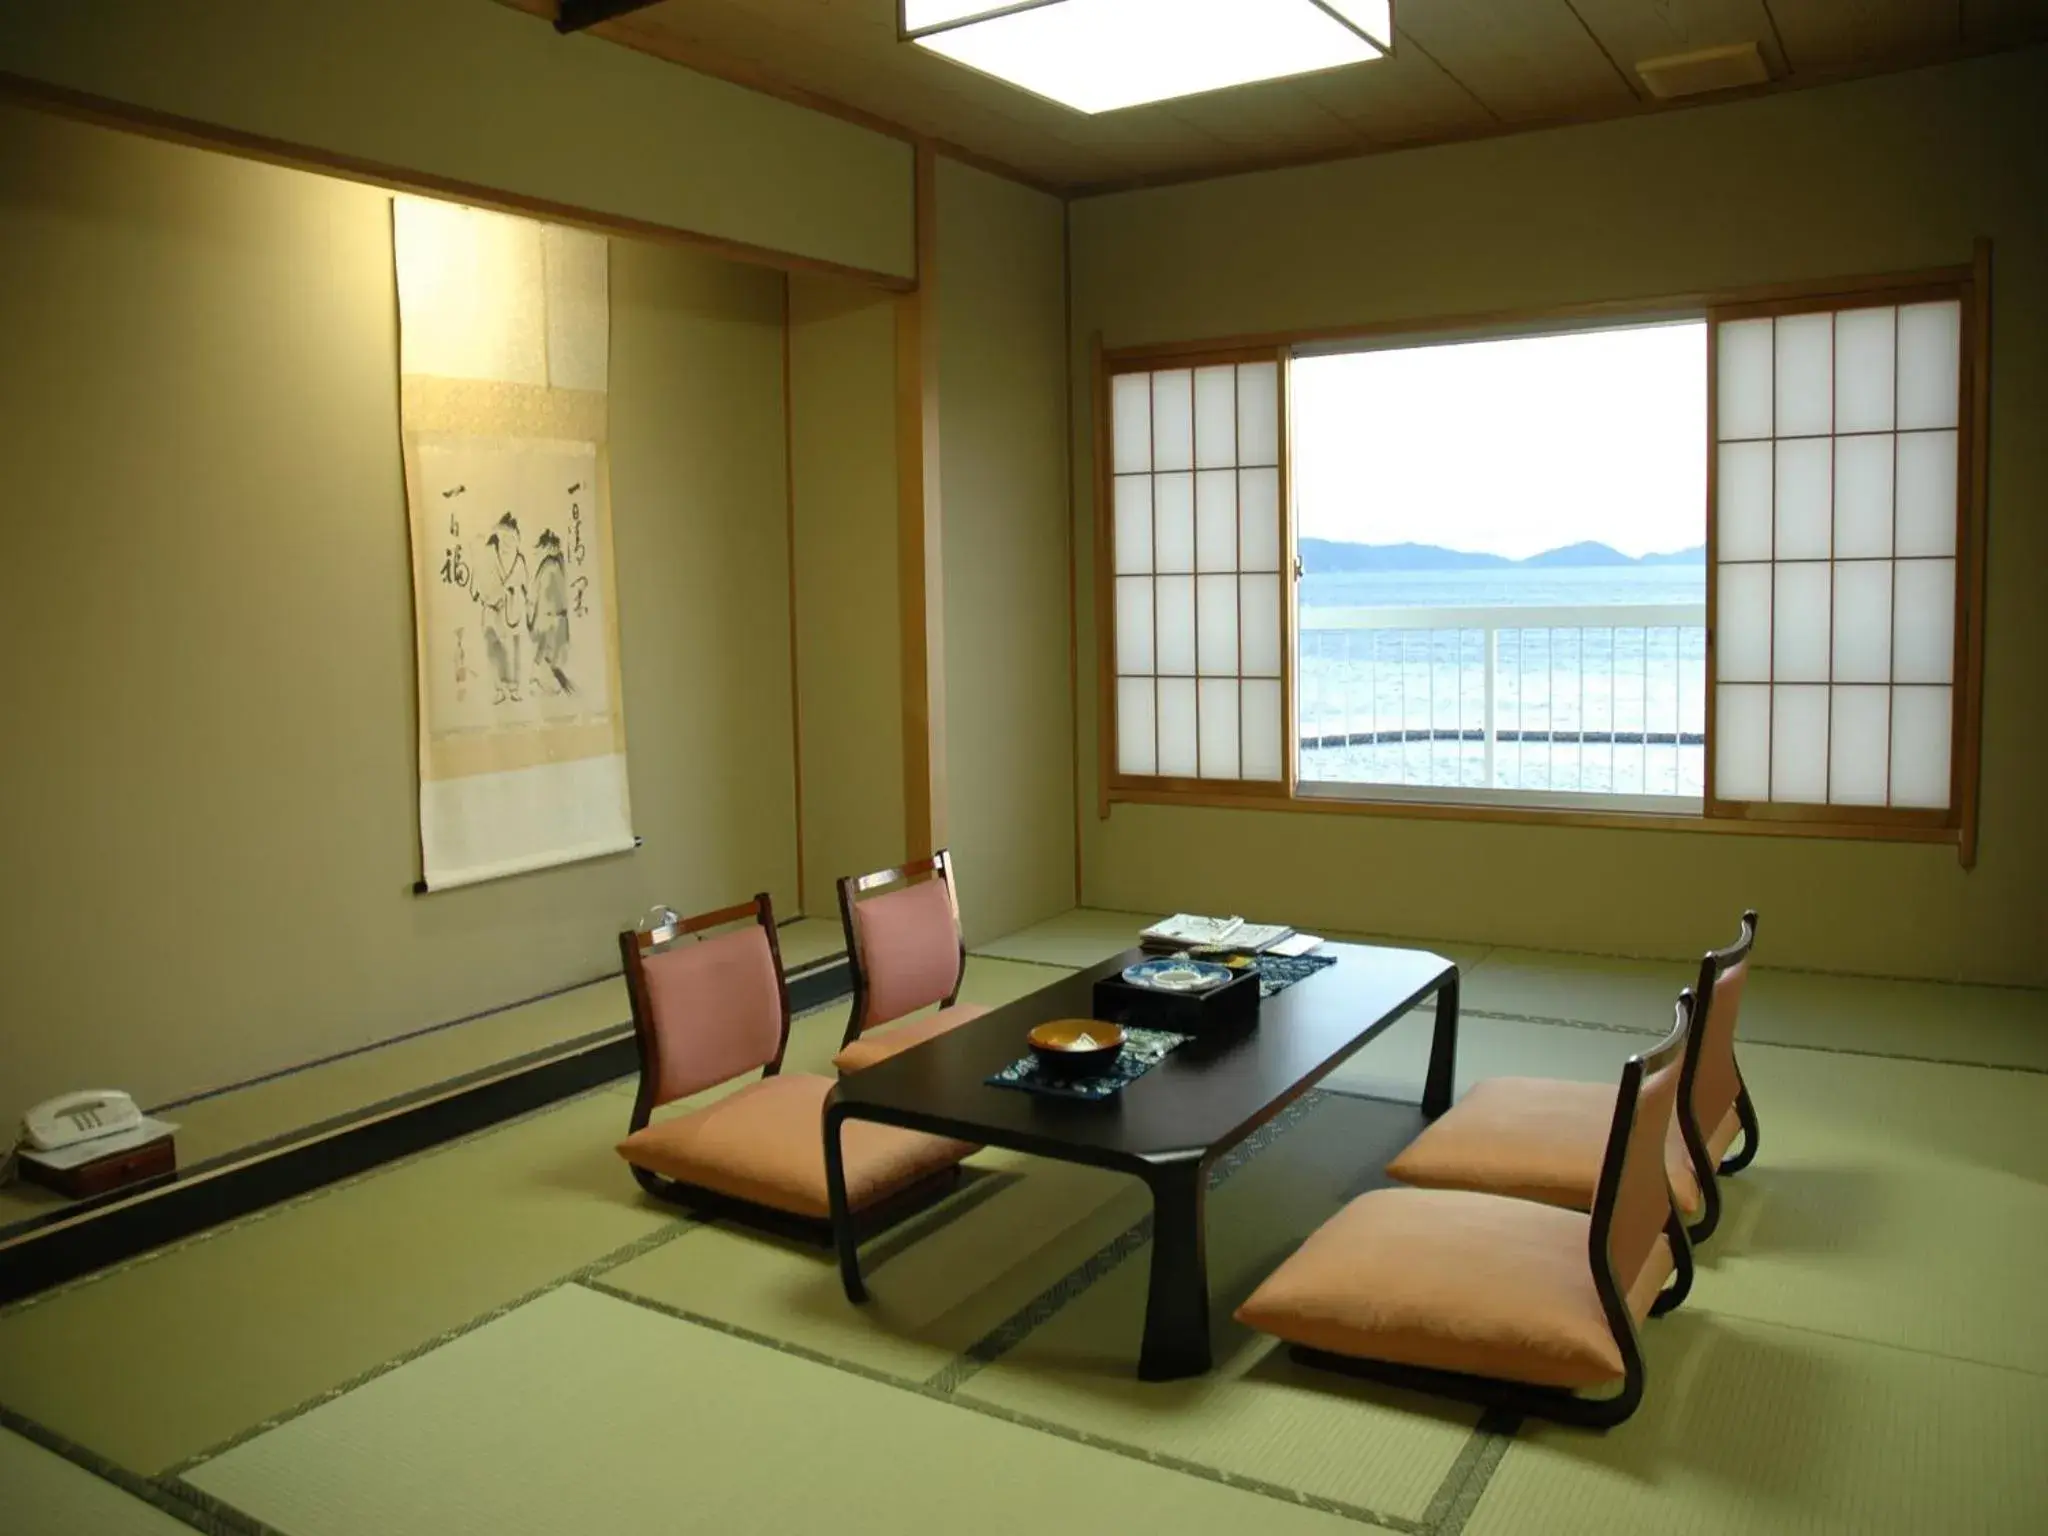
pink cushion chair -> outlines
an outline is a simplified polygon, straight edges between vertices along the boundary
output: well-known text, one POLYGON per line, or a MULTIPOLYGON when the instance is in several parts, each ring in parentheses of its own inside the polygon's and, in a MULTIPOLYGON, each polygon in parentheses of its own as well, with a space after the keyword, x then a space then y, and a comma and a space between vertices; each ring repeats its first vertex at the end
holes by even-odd
MULTIPOLYGON (((1388 1165, 1388 1174, 1405 1183, 1432 1189, 1458 1189, 1510 1195, 1583 1211, 1591 1208, 1614 1104, 1613 1090, 1603 1085, 1524 1077, 1483 1080, 1388 1165)), ((1705 1242, 1719 1224, 1721 1208, 1717 1179, 1745 1168, 1759 1145, 1756 1115, 1735 1058, 1736 1027, 1758 915, 1745 911, 1738 942, 1703 957, 1697 986, 1701 1023, 1689 1036, 1678 1108, 1666 1146, 1667 1175, 1694 1244, 1705 1242), (1739 1133, 1744 1143, 1737 1158, 1725 1155, 1739 1133)))
POLYGON ((843 1074, 869 1067, 986 1012, 985 1008, 955 1003, 966 960, 949 853, 942 849, 928 860, 838 881, 839 898, 854 986, 853 1002, 845 1037, 833 1066, 843 1074), (936 1004, 935 1013, 898 1025, 907 1015, 936 1004), (868 894, 886 887, 895 887, 879 895, 868 894))
POLYGON ((1470 1191, 1388 1188, 1358 1196, 1320 1228, 1236 1310, 1238 1321, 1291 1342, 1300 1362, 1494 1407, 1603 1428, 1627 1419, 1641 1401, 1646 1373, 1637 1332, 1641 1320, 1679 1305, 1691 1286, 1691 1252, 1664 1175, 1662 1152, 1677 1099, 1693 997, 1681 994, 1672 1033, 1651 1051, 1627 1061, 1616 1093, 1590 1214, 1470 1191))
MULTIPOLYGON (((823 1112, 834 1078, 780 1072, 791 1021, 770 899, 765 893, 739 906, 622 933, 620 939, 641 1062, 640 1086, 626 1138, 617 1149, 648 1193, 715 1215, 731 1215, 821 1244, 832 1242, 824 1158, 823 1112), (653 1110, 760 1068, 761 1078, 696 1110, 653 1123, 653 1110), (712 937, 692 938, 716 927, 729 929, 712 937)), ((842 1138, 850 1206, 870 1231, 918 1207, 953 1184, 972 1145, 877 1124, 854 1122, 842 1138)))

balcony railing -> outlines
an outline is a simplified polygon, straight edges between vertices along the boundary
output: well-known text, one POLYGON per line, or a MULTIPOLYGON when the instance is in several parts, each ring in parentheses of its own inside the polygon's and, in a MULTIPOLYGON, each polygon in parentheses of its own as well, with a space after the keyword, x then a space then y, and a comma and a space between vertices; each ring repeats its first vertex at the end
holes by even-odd
POLYGON ((1705 605, 1616 605, 1590 607, 1302 608, 1299 626, 1299 779, 1306 792, 1494 800, 1644 803, 1669 810, 1702 793, 1705 737, 1705 605))

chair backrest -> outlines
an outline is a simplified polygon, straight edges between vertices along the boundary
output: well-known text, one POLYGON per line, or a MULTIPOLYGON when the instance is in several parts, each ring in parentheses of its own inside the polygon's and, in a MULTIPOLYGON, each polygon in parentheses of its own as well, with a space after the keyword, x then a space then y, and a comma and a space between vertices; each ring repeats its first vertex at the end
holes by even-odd
POLYGON ((1690 1085, 1685 1105, 1693 1128, 1702 1144, 1735 1106, 1742 1086, 1734 1050, 1738 1017, 1758 921, 1757 911, 1744 911, 1739 939, 1727 948, 1708 952, 1702 960, 1697 989, 1697 1020, 1688 1042, 1685 1076, 1690 1085))
POLYGON ((1673 1206, 1664 1153, 1677 1105, 1686 1044, 1695 1016, 1695 996, 1689 988, 1679 995, 1672 1032, 1653 1049, 1631 1058, 1625 1063, 1592 1211, 1591 1248, 1596 1283, 1606 1276, 1602 1299, 1625 1297, 1641 1272, 1657 1238, 1672 1221, 1673 1206))
POLYGON ((663 910, 655 926, 621 932, 620 943, 641 1060, 641 1082, 632 1125, 638 1130, 653 1109, 755 1069, 779 1070, 790 1027, 789 1005, 781 968, 770 897, 764 892, 747 903, 684 919, 663 910), (748 926, 705 938, 696 935, 742 922, 748 926))
POLYGON ((855 992, 850 1036, 902 1017, 928 1005, 951 1006, 964 973, 965 957, 949 853, 942 849, 926 860, 838 881, 839 898, 855 992))

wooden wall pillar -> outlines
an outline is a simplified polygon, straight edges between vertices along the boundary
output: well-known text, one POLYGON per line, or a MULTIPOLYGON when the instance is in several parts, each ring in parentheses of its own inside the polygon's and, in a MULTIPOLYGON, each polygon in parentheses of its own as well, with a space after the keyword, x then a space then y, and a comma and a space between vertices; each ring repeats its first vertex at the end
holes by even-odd
POLYGON ((947 837, 947 784, 945 750, 945 690, 939 429, 936 158, 930 144, 918 145, 915 164, 917 288, 896 301, 897 437, 905 823, 908 858, 921 857, 944 845, 947 837))

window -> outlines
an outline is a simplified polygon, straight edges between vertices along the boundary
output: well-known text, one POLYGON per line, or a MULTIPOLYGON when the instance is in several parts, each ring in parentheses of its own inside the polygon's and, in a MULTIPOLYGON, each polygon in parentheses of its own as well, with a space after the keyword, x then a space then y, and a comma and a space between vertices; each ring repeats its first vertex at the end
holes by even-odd
POLYGON ((1167 346, 1103 355, 1098 387, 1098 536, 1102 813, 1114 799, 1481 817, 1569 813, 1602 822, 1955 841, 1973 859, 1981 639, 1982 469, 1988 245, 1971 268, 1643 307, 1637 314, 1424 328, 1403 337, 1294 336, 1219 351, 1167 346), (1347 398, 1328 381, 1350 366, 1379 371, 1378 391, 1347 398), (1419 413, 1412 366, 1439 376, 1419 413), (1404 482, 1373 458, 1417 461, 1404 482))
POLYGON ((1716 317, 1713 797, 1725 807, 1907 808, 1945 813, 1954 803, 1960 551, 1962 547, 1963 305, 1960 297, 1716 317))
POLYGON ((1118 374, 1111 378, 1116 768, 1119 778, 1277 783, 1284 779, 1285 699, 1280 364, 1270 355, 1260 360, 1118 374))
POLYGON ((1300 699, 1299 784, 1313 796, 1697 812, 1704 784, 1706 323, 1695 320, 1446 341, 1412 340, 1302 354, 1292 364, 1300 699))

